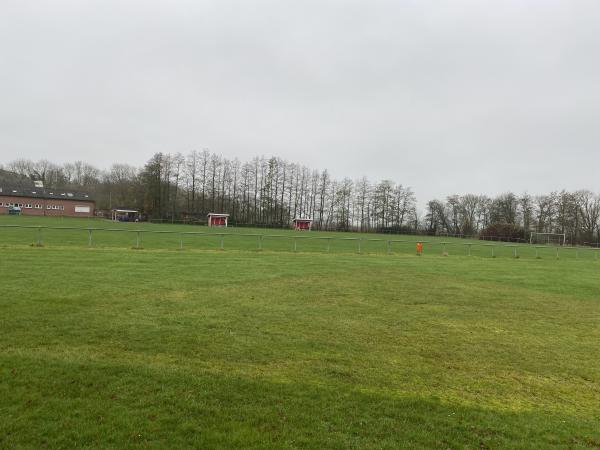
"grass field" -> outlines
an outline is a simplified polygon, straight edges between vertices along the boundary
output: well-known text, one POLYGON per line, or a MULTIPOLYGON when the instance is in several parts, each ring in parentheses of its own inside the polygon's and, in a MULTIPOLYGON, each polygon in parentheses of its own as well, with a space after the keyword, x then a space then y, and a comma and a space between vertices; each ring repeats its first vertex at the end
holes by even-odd
POLYGON ((600 260, 600 249, 578 248, 535 247, 527 244, 514 244, 447 237, 341 232, 298 232, 288 229, 264 229, 244 227, 210 228, 204 226, 143 223, 122 223, 96 218, 85 219, 52 217, 12 216, 2 215, 0 219, 0 245, 28 245, 41 242, 46 246, 66 246, 104 248, 124 248, 206 250, 224 249, 233 250, 299 252, 385 254, 414 254, 416 240, 424 240, 424 254, 431 255, 468 256, 549 259, 600 260), (35 228, 13 228, 6 225, 30 226, 35 228), (39 226, 52 228, 38 230, 39 226), (88 228, 93 229, 90 235, 88 228), (218 233, 226 233, 223 237, 218 233))
POLYGON ((500 258, 401 254, 366 254, 280 251, 214 250, 199 248, 131 250, 130 245, 85 247, 49 243, 40 249, 21 242, 23 230, 1 240, 0 267, 3 281, 0 302, 0 448, 340 448, 455 448, 600 448, 600 260, 500 258))

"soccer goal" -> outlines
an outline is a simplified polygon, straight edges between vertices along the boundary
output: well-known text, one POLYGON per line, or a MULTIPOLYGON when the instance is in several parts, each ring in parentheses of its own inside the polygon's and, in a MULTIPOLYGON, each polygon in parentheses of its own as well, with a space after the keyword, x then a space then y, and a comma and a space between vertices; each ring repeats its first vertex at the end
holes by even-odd
POLYGON ((562 233, 552 233, 532 232, 530 238, 530 244, 548 245, 561 246, 565 245, 566 238, 566 234, 562 233))

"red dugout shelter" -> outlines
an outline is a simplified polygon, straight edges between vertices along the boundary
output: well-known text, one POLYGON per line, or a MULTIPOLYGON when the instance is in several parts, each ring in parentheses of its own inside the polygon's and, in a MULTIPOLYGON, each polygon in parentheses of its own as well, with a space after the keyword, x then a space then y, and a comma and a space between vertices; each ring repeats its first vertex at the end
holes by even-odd
POLYGON ((294 230, 303 231, 310 231, 312 224, 312 219, 299 218, 295 218, 294 220, 293 218, 293 226, 294 230))
POLYGON ((208 213, 208 219, 207 223, 209 227, 215 227, 213 226, 223 227, 227 227, 228 225, 228 220, 229 214, 208 213))

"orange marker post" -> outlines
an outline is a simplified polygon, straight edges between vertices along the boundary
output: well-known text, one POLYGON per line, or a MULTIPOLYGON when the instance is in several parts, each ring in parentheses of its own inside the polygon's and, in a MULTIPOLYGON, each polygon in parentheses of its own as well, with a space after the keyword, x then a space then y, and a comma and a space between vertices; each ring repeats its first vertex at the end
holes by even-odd
POLYGON ((421 256, 422 254, 423 248, 423 244, 420 242, 419 241, 416 245, 416 248, 417 256, 421 256))

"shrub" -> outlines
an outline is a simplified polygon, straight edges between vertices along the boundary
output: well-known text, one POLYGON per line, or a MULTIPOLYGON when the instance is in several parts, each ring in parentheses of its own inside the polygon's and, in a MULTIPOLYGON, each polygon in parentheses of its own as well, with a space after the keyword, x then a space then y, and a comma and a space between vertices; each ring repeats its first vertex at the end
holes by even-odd
POLYGON ((479 239, 484 240, 488 240, 512 242, 525 241, 525 233, 524 229, 514 224, 497 223, 495 224, 491 224, 480 232, 479 239))

